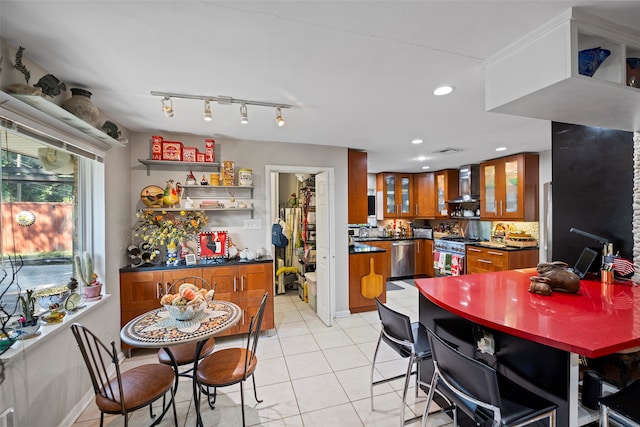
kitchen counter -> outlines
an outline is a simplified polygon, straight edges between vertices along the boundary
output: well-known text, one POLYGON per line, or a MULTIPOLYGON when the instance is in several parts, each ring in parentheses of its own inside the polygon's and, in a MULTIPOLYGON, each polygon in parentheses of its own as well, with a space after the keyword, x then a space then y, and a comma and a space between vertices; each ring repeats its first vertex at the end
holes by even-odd
POLYGON ((415 237, 385 237, 379 236, 381 237, 354 237, 354 242, 360 242, 383 241, 391 241, 412 240, 423 239, 425 238, 415 237))
MULTIPOLYGON (((416 279, 416 285, 420 292, 419 312, 420 322, 458 345, 461 351, 484 359, 500 372, 529 389, 558 404, 558 425, 574 427, 585 423, 586 412, 579 408, 578 390, 579 370, 579 355, 595 358, 640 345, 640 320, 637 313, 640 306, 640 286, 618 283, 607 285, 598 281, 582 280, 580 292, 573 294, 554 292, 550 297, 528 292, 531 276, 537 276, 536 269, 525 269, 452 277, 416 279), (496 354, 481 353, 477 348, 479 337, 488 333, 492 335, 496 354)), ((423 380, 429 380, 432 368, 425 364, 421 374, 423 380)))
POLYGON ((350 255, 357 254, 369 253, 386 252, 386 249, 378 247, 367 245, 361 243, 357 243, 352 246, 349 246, 349 253, 350 255))
POLYGON ((150 271, 161 270, 184 269, 195 268, 221 266, 229 266, 244 265, 264 263, 269 263, 274 262, 272 258, 267 256, 262 258, 249 261, 250 260, 243 260, 239 258, 233 259, 223 259, 217 260, 213 259, 209 260, 201 260, 193 265, 180 264, 176 266, 170 265, 166 265, 163 261, 157 265, 154 265, 142 267, 136 267, 126 266, 119 269, 120 273, 127 272, 150 271))

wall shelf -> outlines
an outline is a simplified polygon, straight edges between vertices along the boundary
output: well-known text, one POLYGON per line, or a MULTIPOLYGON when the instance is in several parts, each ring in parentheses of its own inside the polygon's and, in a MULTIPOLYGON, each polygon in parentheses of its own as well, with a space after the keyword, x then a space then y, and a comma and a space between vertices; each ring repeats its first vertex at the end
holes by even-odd
POLYGON ((485 61, 483 65, 486 69, 486 110, 540 119, 629 131, 640 131, 640 88, 626 86, 626 57, 640 57, 640 31, 619 25, 574 8, 567 11, 485 61), (592 77, 578 74, 578 51, 596 47, 610 49, 611 54, 601 65, 592 77))
POLYGON ((147 167, 147 176, 149 176, 151 167, 156 166, 164 168, 168 167, 174 169, 174 168, 202 170, 219 170, 220 166, 220 162, 194 162, 174 161, 160 160, 142 159, 138 159, 139 162, 147 167))

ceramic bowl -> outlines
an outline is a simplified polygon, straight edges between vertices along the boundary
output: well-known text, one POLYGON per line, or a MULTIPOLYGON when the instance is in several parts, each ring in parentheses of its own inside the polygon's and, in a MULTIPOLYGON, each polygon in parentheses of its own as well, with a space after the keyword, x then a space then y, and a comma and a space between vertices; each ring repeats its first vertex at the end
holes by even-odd
POLYGON ((40 307, 46 310, 50 309, 51 305, 57 304, 57 307, 63 307, 66 299, 70 293, 69 289, 65 287, 58 286, 53 288, 45 289, 36 293, 36 301, 40 307))
POLYGON ((636 88, 640 88, 640 58, 627 58, 626 62, 627 64, 626 69, 627 67, 627 85, 636 88))
POLYGON ((612 52, 597 46, 596 48, 587 49, 579 51, 578 55, 579 69, 579 74, 591 77, 593 76, 599 67, 612 52))
POLYGON ((5 329, 6 333, 4 332, 0 332, 0 351, 3 351, 11 346, 16 341, 17 337, 17 333, 12 329, 5 329))
POLYGON ((164 305, 165 309, 169 312, 170 316, 176 320, 181 321, 185 321, 194 319, 197 315, 204 311, 207 306, 207 302, 203 301, 201 304, 195 305, 178 306, 170 305, 164 305))

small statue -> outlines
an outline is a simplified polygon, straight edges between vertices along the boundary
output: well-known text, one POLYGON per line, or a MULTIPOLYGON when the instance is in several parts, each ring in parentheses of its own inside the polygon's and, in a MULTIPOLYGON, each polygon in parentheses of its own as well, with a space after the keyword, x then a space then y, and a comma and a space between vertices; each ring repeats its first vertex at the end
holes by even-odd
POLYGON ((191 170, 190 172, 186 177, 186 185, 196 185, 197 183, 195 176, 191 170))
POLYGON ((208 185, 208 182, 204 174, 201 181, 201 185, 208 185))
POLYGON ((560 261, 548 262, 539 263, 536 269, 540 276, 530 276, 531 282, 529 292, 536 293, 547 296, 551 295, 553 290, 570 293, 576 293, 580 291, 580 278, 574 273, 568 269, 568 264, 560 261))
POLYGON ((171 243, 167 245, 167 256, 166 265, 172 265, 177 266, 179 263, 179 251, 176 244, 172 241, 171 243))
POLYGON ((172 207, 176 206, 179 202, 179 194, 173 186, 174 180, 168 180, 164 191, 163 198, 163 202, 165 206, 172 207))

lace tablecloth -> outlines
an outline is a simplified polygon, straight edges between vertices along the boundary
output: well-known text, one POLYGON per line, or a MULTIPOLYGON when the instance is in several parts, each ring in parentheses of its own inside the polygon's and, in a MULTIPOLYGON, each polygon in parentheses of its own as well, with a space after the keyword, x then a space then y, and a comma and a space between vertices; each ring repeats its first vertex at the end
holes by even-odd
POLYGON ((230 302, 213 300, 206 309, 191 320, 185 321, 179 321, 172 318, 164 308, 159 308, 146 313, 128 322, 121 330, 121 338, 127 344, 137 347, 158 348, 186 342, 199 341, 215 335, 235 325, 240 318, 241 310, 237 305, 230 302))

